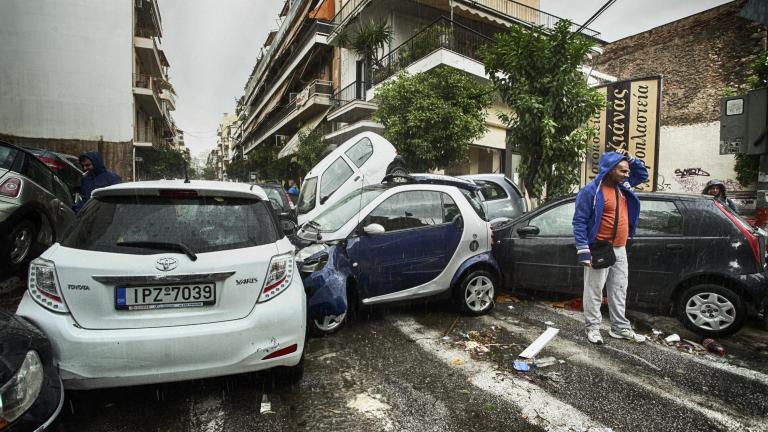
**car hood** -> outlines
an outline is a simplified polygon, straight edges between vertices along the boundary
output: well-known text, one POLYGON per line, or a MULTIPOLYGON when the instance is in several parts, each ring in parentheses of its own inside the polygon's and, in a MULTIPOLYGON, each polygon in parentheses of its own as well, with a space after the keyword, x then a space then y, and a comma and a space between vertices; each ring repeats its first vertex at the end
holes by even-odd
POLYGON ((12 314, 6 312, 0 311, 0 386, 7 382, 18 370, 21 366, 26 356, 27 352, 31 349, 35 349, 45 344, 46 338, 40 331, 22 319, 12 314))

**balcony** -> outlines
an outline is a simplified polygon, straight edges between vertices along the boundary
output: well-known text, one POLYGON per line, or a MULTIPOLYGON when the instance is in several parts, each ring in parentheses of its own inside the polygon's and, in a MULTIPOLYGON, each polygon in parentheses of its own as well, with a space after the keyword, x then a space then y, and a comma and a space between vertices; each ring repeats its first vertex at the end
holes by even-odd
MULTIPOLYGON (((411 0, 411 2, 420 5, 429 6, 445 12, 453 12, 455 16, 465 17, 472 20, 489 22, 506 26, 512 25, 541 26, 547 29, 552 29, 562 18, 513 0, 411 0)), ((383 2, 388 0, 348 0, 339 10, 332 21, 333 30, 329 36, 329 43, 334 43, 339 29, 345 26, 359 15, 369 5, 375 2, 383 2)), ((597 38, 601 33, 585 27, 581 32, 588 37, 597 38)), ((576 31, 581 25, 573 24, 572 31, 576 31)))
POLYGON ((484 65, 479 55, 481 47, 491 42, 490 38, 458 23, 452 21, 446 18, 441 17, 423 29, 407 41, 392 50, 385 56, 377 61, 376 65, 372 68, 371 79, 374 86, 378 84, 402 70, 408 68, 410 72, 423 72, 441 64, 449 65, 481 77, 486 78, 484 65), (414 68, 417 63, 423 63, 414 68))
MULTIPOLYGON (((163 60, 163 56, 156 43, 154 37, 145 37, 137 33, 133 38, 137 56, 139 57, 146 73, 159 77, 164 76, 163 60)), ((142 33, 145 35, 148 33, 142 33)))
POLYGON ((162 37, 162 25, 158 6, 156 0, 135 0, 135 13, 137 20, 137 26, 151 31, 153 36, 162 37))
POLYGON ((369 83, 360 81, 355 81, 334 94, 332 98, 333 106, 328 116, 328 120, 337 122, 348 123, 353 123, 363 119, 369 118, 377 108, 376 104, 372 102, 366 101, 366 90, 371 87, 369 83))
POLYGON ((153 76, 145 74, 133 74, 133 92, 136 102, 148 116, 159 118, 164 116, 158 93, 158 86, 156 80, 153 76))
POLYGON ((252 135, 256 137, 246 146, 245 153, 249 152, 266 139, 276 134, 282 134, 286 135, 293 134, 298 130, 298 126, 328 111, 332 104, 333 86, 332 81, 316 80, 300 92, 290 95, 288 104, 273 114, 256 128, 252 135))
MULTIPOLYGON (((303 63, 306 57, 316 44, 327 45, 327 35, 331 29, 330 23, 320 21, 315 21, 298 42, 294 44, 294 49, 287 51, 283 56, 274 66, 277 72, 268 76, 277 77, 269 82, 262 82, 257 85, 253 83, 259 78, 253 78, 254 81, 249 82, 246 92, 246 104, 253 106, 244 127, 248 132, 260 115, 263 108, 286 82, 296 68, 303 63)), ((271 49, 275 47, 274 43, 271 49)))
POLYGON ((166 89, 163 89, 160 93, 159 95, 161 100, 162 100, 166 103, 167 103, 170 110, 175 110, 176 108, 176 97, 174 93, 170 90, 166 89))

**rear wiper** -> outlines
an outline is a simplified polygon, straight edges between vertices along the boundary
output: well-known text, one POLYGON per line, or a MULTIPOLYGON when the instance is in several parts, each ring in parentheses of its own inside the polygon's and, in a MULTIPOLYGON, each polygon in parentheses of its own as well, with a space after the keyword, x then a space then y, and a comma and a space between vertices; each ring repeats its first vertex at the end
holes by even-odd
POLYGON ((162 250, 180 251, 187 255, 191 261, 196 261, 197 257, 191 248, 180 242, 179 243, 165 242, 139 241, 132 241, 127 242, 123 241, 119 241, 115 244, 118 246, 144 248, 162 250))

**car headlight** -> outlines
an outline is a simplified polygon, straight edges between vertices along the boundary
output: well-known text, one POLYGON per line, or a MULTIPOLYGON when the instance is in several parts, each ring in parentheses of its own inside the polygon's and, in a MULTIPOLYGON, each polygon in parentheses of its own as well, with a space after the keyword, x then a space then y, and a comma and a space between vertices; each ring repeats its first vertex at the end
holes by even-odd
POLYGON ((35 351, 28 351, 24 361, 15 375, 4 385, 0 389, 0 430, 15 420, 23 415, 34 403, 40 392, 43 384, 44 378, 43 366, 38 355, 35 351))
POLYGON ((313 244, 300 250, 296 255, 296 259, 297 263, 303 263, 306 259, 315 254, 326 250, 327 246, 323 244, 313 244))

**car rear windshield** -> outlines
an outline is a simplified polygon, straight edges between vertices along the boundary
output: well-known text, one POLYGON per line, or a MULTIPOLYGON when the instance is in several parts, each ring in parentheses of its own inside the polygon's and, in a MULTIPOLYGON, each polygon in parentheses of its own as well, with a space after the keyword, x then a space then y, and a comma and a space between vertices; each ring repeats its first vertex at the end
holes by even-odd
POLYGON ((0 145, 0 169, 10 169, 14 161, 18 151, 16 149, 0 145))
POLYGON ((313 177, 305 180, 304 184, 302 186, 298 200, 297 211, 298 209, 298 214, 305 214, 310 212, 315 206, 317 182, 317 177, 313 177))
POLYGON ((212 252, 257 246, 275 242, 278 238, 278 233, 267 202, 243 198, 219 197, 192 197, 178 198, 128 196, 98 198, 83 209, 76 223, 62 242, 63 246, 86 250, 143 255, 161 253, 156 249, 119 245, 120 243, 146 242, 181 243, 196 253, 212 252))
POLYGON ((468 190, 466 189, 460 188, 461 192, 481 219, 487 220, 483 207, 481 203, 482 200, 477 192, 468 190))

